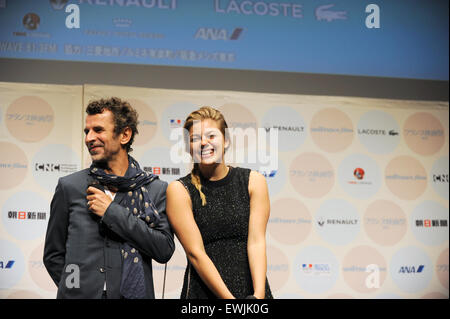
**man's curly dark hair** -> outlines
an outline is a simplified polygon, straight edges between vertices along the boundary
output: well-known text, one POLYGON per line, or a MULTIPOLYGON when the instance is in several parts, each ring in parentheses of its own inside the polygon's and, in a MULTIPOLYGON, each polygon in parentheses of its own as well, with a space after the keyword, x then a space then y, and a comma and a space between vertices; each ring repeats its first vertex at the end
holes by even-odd
POLYGON ((114 133, 116 137, 119 134, 128 126, 132 131, 132 135, 130 141, 124 145, 125 148, 128 153, 133 150, 131 146, 134 140, 135 135, 139 133, 137 127, 138 123, 138 114, 136 110, 126 101, 124 101, 117 97, 111 97, 111 98, 92 101, 89 103, 86 109, 86 113, 89 115, 93 115, 102 113, 105 109, 111 111, 114 117, 114 133))

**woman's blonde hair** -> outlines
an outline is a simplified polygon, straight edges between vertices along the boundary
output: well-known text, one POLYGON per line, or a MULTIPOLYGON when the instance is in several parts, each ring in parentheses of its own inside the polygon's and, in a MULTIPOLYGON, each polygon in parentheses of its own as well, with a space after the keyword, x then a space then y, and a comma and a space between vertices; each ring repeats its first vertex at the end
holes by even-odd
MULTIPOLYGON (((223 115, 220 111, 209 106, 204 106, 199 109, 189 114, 185 121, 184 126, 185 132, 189 132, 195 121, 201 121, 207 119, 213 120, 217 122, 220 130, 226 140, 227 140, 227 129, 228 127, 223 115)), ((199 164, 194 162, 193 168, 191 172, 191 182, 196 188, 199 192, 202 202, 202 206, 206 206, 206 197, 202 191, 202 187, 200 178, 199 174, 199 164)), ((185 136, 186 145, 189 145, 189 133, 188 136, 185 136)))

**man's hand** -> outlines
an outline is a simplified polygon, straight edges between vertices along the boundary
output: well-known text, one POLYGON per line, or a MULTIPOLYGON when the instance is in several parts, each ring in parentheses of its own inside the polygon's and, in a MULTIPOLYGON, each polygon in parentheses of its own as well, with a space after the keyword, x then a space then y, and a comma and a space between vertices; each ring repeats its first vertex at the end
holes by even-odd
POLYGON ((87 193, 88 195, 86 196, 88 203, 88 207, 91 212, 101 217, 104 215, 108 207, 112 201, 112 199, 100 189, 91 186, 87 188, 87 193))

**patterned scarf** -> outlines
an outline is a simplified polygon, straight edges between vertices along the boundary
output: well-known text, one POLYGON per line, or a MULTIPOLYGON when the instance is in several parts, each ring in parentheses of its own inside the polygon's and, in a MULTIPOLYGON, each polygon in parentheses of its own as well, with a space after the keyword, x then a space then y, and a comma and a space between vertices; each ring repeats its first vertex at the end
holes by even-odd
MULTIPOLYGON (((97 167, 92 164, 90 168, 90 175, 97 180, 103 186, 118 188, 118 192, 125 192, 127 193, 121 204, 137 218, 139 218, 146 222, 150 227, 154 227, 161 220, 155 206, 149 197, 148 192, 145 186, 159 177, 142 171, 136 160, 132 157, 128 155, 129 167, 124 177, 111 174, 107 174, 102 168, 97 167)), ((141 299, 146 297, 146 293, 144 273, 142 261, 142 257, 137 249, 125 242, 122 246, 123 263, 122 264, 122 275, 120 291, 123 297, 127 299, 141 299)))

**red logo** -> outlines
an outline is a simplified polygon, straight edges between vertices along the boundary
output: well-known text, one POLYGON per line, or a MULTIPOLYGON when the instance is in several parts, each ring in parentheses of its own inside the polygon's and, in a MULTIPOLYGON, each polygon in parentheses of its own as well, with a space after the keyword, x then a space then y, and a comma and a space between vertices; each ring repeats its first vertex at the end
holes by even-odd
POLYGON ((355 177, 359 180, 362 180, 364 177, 365 172, 364 171, 362 168, 356 168, 353 173, 355 177))

